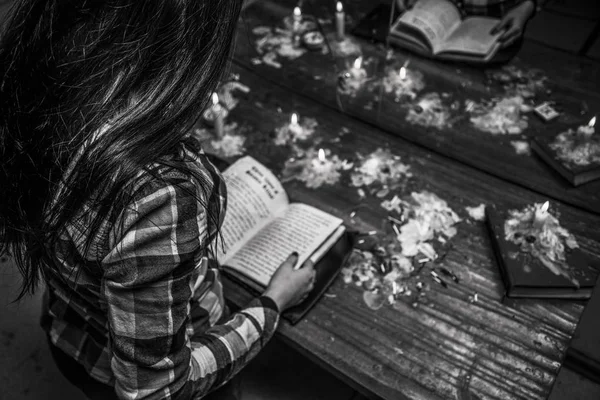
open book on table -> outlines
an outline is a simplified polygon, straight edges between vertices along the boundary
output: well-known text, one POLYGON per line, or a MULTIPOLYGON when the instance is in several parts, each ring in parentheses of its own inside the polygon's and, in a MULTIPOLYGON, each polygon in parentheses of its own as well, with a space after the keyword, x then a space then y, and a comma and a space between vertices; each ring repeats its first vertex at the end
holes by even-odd
POLYGON ((403 13, 391 28, 389 35, 390 43, 416 52, 422 55, 443 59, 472 62, 486 62, 492 59, 500 47, 499 39, 501 32, 491 36, 490 32, 500 20, 488 17, 469 16, 463 19, 459 10, 450 0, 418 0, 413 8, 403 13))
POLYGON ((296 322, 311 307, 334 279, 351 247, 341 219, 309 205, 290 202, 283 186, 271 171, 250 156, 246 156, 235 162, 222 173, 227 186, 228 196, 227 210, 221 230, 224 245, 219 247, 217 259, 227 274, 256 294, 261 293, 266 287, 277 268, 295 251, 299 253, 298 267, 309 258, 314 262, 317 273, 314 289, 306 300, 286 315, 289 321, 296 322))

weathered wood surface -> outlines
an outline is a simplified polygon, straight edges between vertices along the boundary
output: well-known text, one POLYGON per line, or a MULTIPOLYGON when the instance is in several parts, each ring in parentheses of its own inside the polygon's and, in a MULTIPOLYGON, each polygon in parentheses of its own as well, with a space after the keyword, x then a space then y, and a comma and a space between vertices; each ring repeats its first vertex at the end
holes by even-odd
MULTIPOLYGON (((319 125, 312 140, 316 146, 329 149, 340 157, 354 161, 357 152, 366 155, 380 147, 388 148, 410 166, 414 175, 397 193, 401 198, 415 191, 429 190, 444 199, 465 220, 458 225, 458 235, 452 239, 453 247, 444 259, 443 265, 457 274, 461 282, 445 289, 437 285, 424 273, 421 279, 431 286, 416 308, 402 301, 375 311, 368 308, 363 301, 361 289, 337 279, 328 293, 299 324, 293 327, 282 321, 279 333, 299 350, 367 395, 391 400, 408 399, 545 399, 558 372, 563 355, 583 308, 583 302, 565 301, 521 300, 503 304, 503 287, 484 224, 470 220, 464 208, 482 203, 502 210, 544 200, 544 196, 494 177, 405 141, 269 83, 246 69, 234 67, 242 83, 249 86, 250 92, 231 113, 226 122, 236 122, 247 139, 246 151, 278 174, 289 156, 292 148, 273 145, 273 131, 287 122, 292 111, 316 119, 319 125), (471 304, 467 298, 477 292, 480 300, 471 304), (349 132, 340 137, 344 127, 349 132)), ((380 229, 387 213, 380 205, 382 199, 370 195, 361 200, 345 171, 340 184, 308 190, 301 182, 293 181, 286 184, 287 191, 294 200, 314 205, 348 220, 350 211, 360 205, 356 217, 358 226, 364 230, 380 229)), ((600 256, 599 216, 554 201, 553 210, 558 211, 564 226, 574 234, 586 253, 600 256)), ((227 281, 226 287, 228 298, 243 302, 247 297, 243 290, 227 281)))
MULTIPOLYGON (((518 155, 510 142, 514 140, 526 140, 533 135, 555 135, 567 128, 586 123, 593 113, 600 113, 600 64, 574 57, 527 41, 516 60, 512 63, 522 71, 539 70, 548 78, 544 90, 536 92, 535 103, 551 100, 558 104, 562 114, 560 118, 550 123, 543 122, 532 113, 527 113, 529 126, 522 135, 494 135, 479 130, 472 125, 464 109, 466 100, 483 101, 499 96, 504 91, 499 83, 489 82, 484 70, 436 62, 418 57, 398 50, 388 53, 382 45, 374 45, 358 38, 371 80, 353 96, 337 94, 337 76, 351 65, 356 56, 341 57, 311 51, 292 61, 278 58, 283 67, 278 69, 267 65, 253 65, 252 60, 258 55, 255 48, 256 36, 251 31, 258 26, 280 26, 283 18, 291 12, 291 7, 266 1, 255 4, 246 12, 240 25, 234 58, 236 63, 249 68, 266 79, 309 97, 325 105, 336 108, 387 131, 481 170, 531 189, 552 198, 598 213, 600 209, 600 180, 575 188, 534 155, 518 155), (397 103, 395 94, 386 94, 381 88, 381 78, 391 69, 397 71, 407 58, 411 60, 409 69, 423 74, 426 87, 418 95, 435 92, 448 94, 447 104, 456 101, 459 106, 451 126, 440 129, 416 125, 405 120, 411 103, 403 98, 397 103)), ((329 3, 318 7, 311 3, 303 8, 306 13, 311 12, 322 18, 332 18, 329 3)), ((372 4, 363 1, 350 4, 347 9, 356 22, 372 4)), ((331 32, 335 26, 323 23, 324 32, 331 32)))

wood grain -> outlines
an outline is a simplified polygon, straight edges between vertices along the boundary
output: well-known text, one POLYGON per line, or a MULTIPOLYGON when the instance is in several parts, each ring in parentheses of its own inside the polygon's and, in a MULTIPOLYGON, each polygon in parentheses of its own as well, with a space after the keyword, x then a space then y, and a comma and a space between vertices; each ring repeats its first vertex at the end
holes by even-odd
MULTIPOLYGON (((251 31, 254 26, 277 26, 292 9, 282 5, 290 2, 273 3, 266 1, 248 9, 240 26, 234 58, 235 62, 252 70, 266 79, 309 97, 329 107, 341 110, 352 116, 439 153, 557 200, 598 213, 600 209, 600 181, 592 182, 577 188, 573 187, 535 155, 517 155, 510 142, 514 140, 526 140, 535 135, 553 136, 567 128, 585 123, 591 114, 600 113, 600 64, 579 58, 529 42, 525 43, 514 65, 524 71, 538 69, 548 78, 546 91, 537 93, 535 100, 536 104, 549 100, 556 101, 563 115, 553 123, 544 123, 531 113, 528 118, 529 128, 521 135, 494 135, 480 131, 471 124, 467 115, 459 109, 451 126, 443 129, 427 128, 406 122, 409 102, 402 100, 396 102, 395 95, 381 92, 381 79, 389 68, 397 70, 407 59, 411 60, 410 69, 423 73, 426 86, 421 95, 432 92, 448 93, 449 98, 461 105, 461 110, 466 100, 483 101, 499 96, 502 91, 500 84, 489 82, 484 70, 430 61, 398 50, 388 53, 385 48, 359 39, 371 79, 355 96, 339 95, 336 88, 338 75, 352 64, 355 56, 344 58, 310 52, 293 61, 280 60, 284 67, 279 69, 264 65, 253 65, 250 61, 257 55, 254 45, 256 38, 251 31)), ((355 3, 356 7, 350 9, 356 22, 368 9, 368 2, 355 3)), ((331 12, 327 8, 310 3, 308 9, 320 17, 331 18, 331 12)), ((332 25, 324 24, 323 29, 327 32, 333 29, 332 25)))
MULTIPOLYGON (((374 312, 364 304, 361 289, 337 279, 329 291, 303 321, 293 327, 282 321, 278 334, 300 351, 370 397, 389 399, 545 399, 558 372, 563 355, 583 308, 583 302, 530 300, 506 301, 503 297, 504 290, 484 224, 470 220, 464 208, 482 203, 501 209, 521 207, 529 203, 542 201, 545 197, 434 153, 308 100, 270 83, 244 68, 234 67, 242 83, 250 87, 250 92, 228 118, 228 123, 236 122, 246 138, 246 151, 278 174, 291 154, 291 147, 273 145, 273 133, 276 128, 288 123, 291 112, 316 119, 319 125, 309 144, 329 149, 340 157, 353 161, 358 153, 365 155, 379 148, 388 148, 410 166, 414 176, 396 194, 403 198, 413 191, 429 190, 441 197, 463 218, 443 265, 457 274, 461 281, 445 289, 433 283, 426 273, 419 278, 429 286, 425 295, 417 300, 417 305, 402 301, 374 312), (479 301, 470 304, 468 297, 478 292, 479 301), (350 132, 340 136, 343 128, 350 132)), ((350 183, 349 174, 345 172, 339 184, 310 190, 296 180, 285 185, 293 200, 314 205, 345 219, 348 225, 366 230, 381 228, 387 213, 380 206, 382 199, 371 196, 361 199, 350 183), (349 212, 357 209, 356 223, 349 221, 349 212)), ((600 253, 600 216, 553 201, 552 209, 560 214, 562 224, 575 235, 583 250, 597 260, 600 253)), ((241 305, 250 299, 243 289, 226 280, 227 297, 241 305)))

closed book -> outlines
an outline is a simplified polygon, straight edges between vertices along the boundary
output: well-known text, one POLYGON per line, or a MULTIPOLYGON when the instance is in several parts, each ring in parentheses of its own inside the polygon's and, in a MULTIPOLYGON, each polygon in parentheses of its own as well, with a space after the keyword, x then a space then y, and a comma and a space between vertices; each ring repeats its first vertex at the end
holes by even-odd
POLYGON ((578 186, 600 178, 600 163, 594 163, 584 166, 579 166, 563 161, 558 157, 557 152, 550 147, 550 143, 552 143, 553 138, 539 136, 533 138, 531 142, 531 146, 534 152, 544 161, 557 172, 574 186, 578 186))
POLYGON ((569 299, 586 299, 590 298, 599 273, 597 268, 579 248, 571 249, 565 253, 567 264, 569 268, 569 277, 554 273, 537 258, 528 253, 524 253, 517 245, 506 239, 504 224, 508 214, 501 213, 490 207, 486 211, 487 223, 496 260, 505 286, 506 296, 514 298, 546 298, 569 299), (576 279, 577 284, 573 283, 576 279))

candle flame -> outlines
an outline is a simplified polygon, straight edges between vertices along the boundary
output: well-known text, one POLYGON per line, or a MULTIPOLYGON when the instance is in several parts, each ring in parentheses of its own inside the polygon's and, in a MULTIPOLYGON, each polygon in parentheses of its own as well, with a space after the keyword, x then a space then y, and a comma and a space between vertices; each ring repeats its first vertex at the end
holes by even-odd
POLYGON ((293 11, 293 15, 296 17, 300 17, 302 15, 300 7, 295 7, 293 11))
POLYGON ((291 124, 296 125, 298 124, 298 115, 295 113, 293 113, 291 117, 291 124))
POLYGON ((542 206, 540 210, 542 212, 547 212, 549 208, 549 201, 546 201, 542 206))
POLYGON ((342 2, 338 1, 336 5, 336 8, 337 12, 341 12, 343 11, 343 7, 342 2))
POLYGON ((401 80, 404 80, 406 77, 407 72, 405 67, 403 67, 405 66, 401 67, 399 72, 399 76, 401 80))
POLYGON ((219 104, 219 100, 218 95, 215 91, 212 95, 212 102, 214 106, 215 104, 215 106, 219 104))
POLYGON ((591 118, 588 124, 589 127, 594 127, 596 122, 596 116, 595 116, 591 118))
POLYGON ((353 68, 358 69, 360 69, 361 68, 363 59, 362 56, 360 56, 354 61, 353 68))
POLYGON ((397 285, 396 281, 391 282, 393 283, 393 294, 395 295, 397 292, 397 285))
POLYGON ((318 152, 318 158, 320 162, 325 162, 326 160, 325 156, 325 152, 321 147, 318 152))

